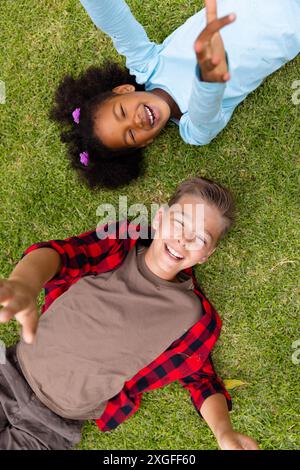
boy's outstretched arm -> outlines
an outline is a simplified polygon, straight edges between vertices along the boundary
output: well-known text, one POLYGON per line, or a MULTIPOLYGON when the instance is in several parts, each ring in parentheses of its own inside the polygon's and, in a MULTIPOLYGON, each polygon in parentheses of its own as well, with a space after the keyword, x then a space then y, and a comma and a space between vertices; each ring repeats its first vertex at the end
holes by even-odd
POLYGON ((200 409, 201 414, 215 436, 219 446, 223 450, 258 450, 259 448, 255 440, 248 436, 235 432, 232 427, 227 405, 226 400, 223 394, 217 393, 216 394, 209 396, 203 403, 200 409))
POLYGON ((235 432, 232 427, 229 412, 232 407, 231 397, 226 389, 222 380, 217 375, 210 353, 204 364, 198 370, 187 376, 178 380, 182 386, 189 391, 192 402, 198 414, 206 421, 216 438, 220 448, 224 450, 229 450, 247 449, 251 450, 258 449, 257 443, 251 438, 235 432))
POLYGON ((119 240, 119 238, 128 225, 123 221, 122 223, 110 224, 106 223, 98 225, 97 230, 92 230, 79 235, 60 240, 52 240, 36 243, 27 248, 23 254, 21 259, 10 275, 8 279, 0 279, 0 322, 6 322, 15 317, 22 326, 22 335, 25 342, 29 343, 33 342, 38 323, 37 298, 41 290, 51 285, 54 292, 48 300, 47 306, 73 283, 85 275, 94 274, 112 269, 123 259, 125 240, 119 240), (102 239, 98 238, 102 232, 107 235, 102 239), (111 235, 107 232, 110 227, 112 230, 111 235))
POLYGON ((0 322, 6 322, 15 317, 22 326, 22 335, 25 342, 32 344, 38 323, 37 298, 44 285, 57 274, 61 267, 61 258, 56 250, 49 248, 42 248, 29 253, 23 258, 19 262, 12 272, 8 279, 4 279, 0 280, 0 304, 2 307, 0 310, 0 322))
POLYGON ((96 230, 92 230, 79 235, 60 240, 52 240, 36 243, 27 248, 23 254, 21 259, 10 275, 9 279, 0 280, 0 322, 6 322, 15 317, 22 325, 22 335, 26 343, 32 343, 38 325, 37 298, 43 287, 46 291, 46 301, 42 309, 42 314, 55 299, 64 292, 75 282, 85 275, 98 274, 115 268, 124 259, 129 243, 122 237, 126 235, 127 221, 118 222, 110 224, 104 223, 99 225, 96 230), (104 237, 100 238, 102 233, 104 237))

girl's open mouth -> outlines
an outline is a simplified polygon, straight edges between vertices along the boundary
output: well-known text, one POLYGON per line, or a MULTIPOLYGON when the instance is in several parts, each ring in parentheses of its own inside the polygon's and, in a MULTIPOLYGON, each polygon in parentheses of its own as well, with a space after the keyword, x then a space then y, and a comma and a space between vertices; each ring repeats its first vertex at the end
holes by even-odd
POLYGON ((156 125, 159 119, 160 115, 159 110, 155 107, 150 106, 148 105, 144 105, 148 122, 152 128, 156 125))

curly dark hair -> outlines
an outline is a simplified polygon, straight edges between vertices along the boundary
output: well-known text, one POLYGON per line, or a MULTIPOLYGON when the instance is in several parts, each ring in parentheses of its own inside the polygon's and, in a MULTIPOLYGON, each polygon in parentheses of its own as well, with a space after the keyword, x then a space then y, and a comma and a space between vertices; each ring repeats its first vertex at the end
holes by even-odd
POLYGON ((116 150, 109 149, 94 135, 93 118, 101 103, 108 98, 115 95, 111 90, 116 86, 128 83, 134 85, 137 91, 145 91, 144 85, 137 84, 133 75, 125 68, 114 62, 106 61, 101 67, 91 66, 77 78, 68 75, 63 78, 55 93, 55 103, 50 112, 50 118, 63 126, 61 133, 61 139, 67 146, 71 166, 78 171, 79 175, 90 188, 102 187, 115 188, 127 184, 143 174, 143 150, 139 148, 116 150), (80 152, 88 151, 89 157, 89 164, 85 167, 80 161, 80 152), (80 108, 80 120, 79 124, 74 123, 72 113, 76 108, 80 108))

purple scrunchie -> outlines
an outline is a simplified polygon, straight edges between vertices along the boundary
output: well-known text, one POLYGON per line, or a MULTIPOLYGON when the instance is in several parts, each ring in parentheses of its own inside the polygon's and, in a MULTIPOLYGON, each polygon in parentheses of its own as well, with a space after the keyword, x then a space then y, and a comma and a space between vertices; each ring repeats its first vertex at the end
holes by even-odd
MULTIPOLYGON (((83 151, 85 152, 80 153, 80 162, 85 166, 87 166, 89 162, 89 155, 87 151, 83 151)), ((80 108, 76 108, 72 113, 72 115, 73 119, 76 124, 79 124, 80 118, 80 108)))
POLYGON ((89 161, 89 156, 88 152, 84 151, 85 152, 80 153, 80 162, 85 166, 87 166, 89 161))
POLYGON ((75 123, 79 124, 80 118, 80 108, 76 108, 72 113, 73 119, 75 123))

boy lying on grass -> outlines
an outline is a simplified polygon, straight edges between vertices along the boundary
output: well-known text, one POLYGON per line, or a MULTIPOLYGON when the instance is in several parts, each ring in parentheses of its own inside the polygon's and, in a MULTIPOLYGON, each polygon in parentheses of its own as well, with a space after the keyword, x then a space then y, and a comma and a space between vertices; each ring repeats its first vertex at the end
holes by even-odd
POLYGON ((7 348, 5 364, 0 365, 0 449, 69 449, 80 441, 84 420, 94 419, 102 431, 112 430, 137 410, 144 392, 166 385, 177 380, 190 392, 192 403, 211 428, 221 449, 258 449, 253 439, 234 431, 230 421, 231 398, 214 369, 210 353, 220 333, 221 321, 218 314, 203 294, 194 275, 193 266, 204 263, 215 250, 220 239, 226 234, 234 220, 234 204, 230 191, 205 178, 193 178, 181 184, 167 205, 159 207, 150 227, 134 226, 125 220, 110 224, 103 224, 101 229, 66 239, 37 243, 28 248, 8 279, 2 280, 0 288, 1 323, 16 318, 22 326, 22 338, 17 344, 7 348), (44 285, 46 294, 45 303, 39 321, 37 311, 37 298, 44 285))

